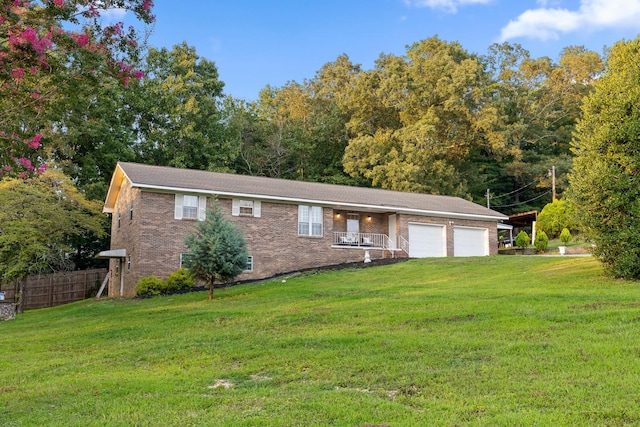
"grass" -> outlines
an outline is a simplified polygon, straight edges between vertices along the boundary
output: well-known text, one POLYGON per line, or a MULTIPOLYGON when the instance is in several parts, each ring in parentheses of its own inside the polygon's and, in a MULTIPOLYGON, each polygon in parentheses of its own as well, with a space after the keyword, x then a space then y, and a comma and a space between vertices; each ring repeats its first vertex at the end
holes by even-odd
POLYGON ((0 323, 0 426, 131 426, 188 426, 379 425, 402 426, 427 425, 640 425, 640 340, 640 288, 637 283, 604 278, 599 264, 589 257, 491 257, 467 259, 414 260, 389 266, 308 274, 217 291, 210 303, 205 292, 148 299, 89 300, 55 308, 29 311, 12 321, 0 323))

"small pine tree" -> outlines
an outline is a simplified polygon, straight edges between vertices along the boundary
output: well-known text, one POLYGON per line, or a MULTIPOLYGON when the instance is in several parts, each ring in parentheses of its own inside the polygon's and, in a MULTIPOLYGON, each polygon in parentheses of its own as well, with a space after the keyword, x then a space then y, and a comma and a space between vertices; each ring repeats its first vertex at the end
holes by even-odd
POLYGON ((248 254, 246 248, 246 243, 242 234, 231 222, 224 218, 218 206, 208 211, 206 220, 199 223, 194 232, 184 240, 190 252, 188 268, 192 276, 207 283, 209 287, 209 299, 213 299, 213 288, 216 283, 224 283, 230 281, 246 269, 248 254))
POLYGON ((521 230, 516 237, 516 246, 519 248, 524 249, 530 246, 531 240, 529 236, 526 232, 527 231, 521 230))
POLYGON ((544 252, 547 248, 549 239, 547 235, 544 231, 540 231, 536 234, 536 238, 534 244, 535 247, 538 252, 544 252))
POLYGON ((566 246, 569 241, 571 240, 571 236, 572 237, 570 232, 569 229, 565 228, 564 227, 562 231, 560 234, 560 239, 564 246, 566 246))

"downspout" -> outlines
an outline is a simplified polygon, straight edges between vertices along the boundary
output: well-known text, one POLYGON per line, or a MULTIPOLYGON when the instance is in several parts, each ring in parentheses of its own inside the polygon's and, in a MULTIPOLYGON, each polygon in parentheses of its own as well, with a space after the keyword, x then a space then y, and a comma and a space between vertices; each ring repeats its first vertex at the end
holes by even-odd
POLYGON ((120 296, 121 298, 124 294, 124 267, 125 259, 124 257, 119 259, 120 266, 119 271, 120 269, 120 296))

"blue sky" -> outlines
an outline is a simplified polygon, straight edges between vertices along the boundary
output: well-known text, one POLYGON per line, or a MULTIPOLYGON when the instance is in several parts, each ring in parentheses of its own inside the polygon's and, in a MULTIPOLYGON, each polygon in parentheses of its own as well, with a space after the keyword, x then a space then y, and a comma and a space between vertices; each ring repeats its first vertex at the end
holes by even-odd
POLYGON ((227 94, 252 101, 267 84, 278 88, 292 80, 300 82, 313 77, 323 64, 333 61, 343 53, 366 69, 371 69, 380 53, 400 55, 405 53, 407 45, 435 35, 446 41, 458 41, 467 51, 484 54, 492 43, 505 41, 521 44, 533 57, 548 56, 556 60, 562 48, 573 45, 583 45, 597 52, 619 40, 636 38, 640 30, 640 0, 309 0, 155 0, 154 12, 156 16, 155 28, 150 40, 150 46, 169 48, 184 41, 195 48, 199 55, 216 63, 227 94))

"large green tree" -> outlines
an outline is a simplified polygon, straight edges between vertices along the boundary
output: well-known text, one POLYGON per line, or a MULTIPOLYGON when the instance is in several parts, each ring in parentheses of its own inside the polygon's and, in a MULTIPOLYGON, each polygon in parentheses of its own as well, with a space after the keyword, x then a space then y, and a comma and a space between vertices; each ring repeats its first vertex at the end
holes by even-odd
MULTIPOLYGON (((557 63, 546 57, 531 58, 529 52, 517 44, 493 44, 483 60, 492 75, 492 83, 486 88, 488 105, 496 111, 498 119, 489 138, 496 144, 504 148, 499 155, 485 160, 478 158, 478 163, 493 171, 484 185, 499 197, 491 202, 507 212, 539 209, 551 199, 551 178, 547 172, 555 165, 557 193, 561 194, 566 187, 566 174, 572 165, 569 144, 576 121, 580 115, 580 106, 583 98, 592 88, 592 83, 602 70, 603 63, 599 54, 580 47, 568 47, 563 50, 557 63)), ((483 188, 478 188, 474 193, 482 192, 483 188)))
POLYGON ((457 43, 449 43, 434 37, 410 45, 405 56, 381 55, 373 71, 359 74, 353 86, 350 101, 353 111, 348 127, 353 135, 345 151, 344 168, 349 174, 366 178, 375 186, 396 190, 468 196, 468 181, 470 169, 464 167, 473 149, 487 141, 483 134, 494 120, 494 111, 483 110, 482 94, 487 77, 478 58, 470 54, 457 43))
POLYGON ((0 281, 18 280, 30 274, 45 273, 75 269, 84 257, 93 257, 95 253, 87 254, 82 242, 87 242, 104 237, 107 221, 106 216, 101 213, 101 203, 96 201, 88 201, 76 188, 73 182, 60 171, 51 169, 40 175, 24 179, 5 177, 0 183, 0 281))
POLYGON ((114 79, 104 75, 101 85, 89 86, 78 84, 72 94, 59 102, 60 113, 53 120, 55 131, 51 135, 51 144, 52 158, 89 198, 103 200, 106 196, 111 175, 118 161, 131 161, 135 159, 134 145, 136 140, 135 123, 136 116, 132 106, 136 104, 140 96, 138 81, 133 80, 127 89, 114 79))
POLYGON ((208 211, 206 219, 198 223, 196 229, 185 240, 189 253, 187 267, 192 276, 207 283, 209 287, 209 299, 212 300, 214 284, 219 283, 224 283, 233 279, 246 269, 248 257, 245 240, 239 229, 224 217, 220 209, 217 205, 214 209, 208 211))
POLYGON ((594 83, 595 91, 586 97, 583 107, 583 117, 579 120, 572 144, 575 155, 574 166, 570 176, 570 197, 575 206, 582 230, 595 245, 594 254, 601 260, 613 276, 640 279, 640 37, 633 40, 618 42, 611 49, 605 74, 594 83))
POLYGON ((146 163, 195 169, 224 170, 229 168, 236 155, 235 149, 226 142, 219 109, 224 85, 219 79, 218 71, 215 63, 199 56, 194 48, 182 43, 169 50, 165 48, 150 48, 146 60, 145 75, 140 88, 139 101, 135 108, 139 115, 136 125, 139 133, 139 142, 137 146, 138 160, 146 163))

